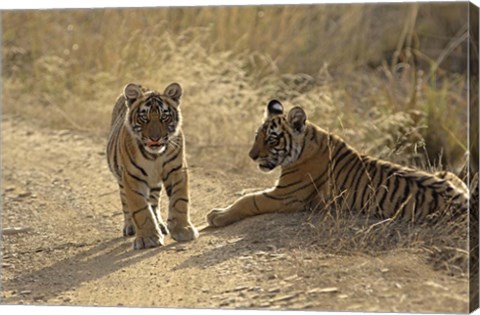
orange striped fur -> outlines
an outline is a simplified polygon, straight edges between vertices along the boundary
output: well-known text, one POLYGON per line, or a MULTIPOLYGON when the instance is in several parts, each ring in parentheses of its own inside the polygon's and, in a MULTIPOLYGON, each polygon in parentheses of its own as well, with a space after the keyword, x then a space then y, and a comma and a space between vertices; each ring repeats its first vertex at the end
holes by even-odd
POLYGON ((124 236, 135 235, 134 248, 139 249, 159 246, 164 244, 164 235, 169 233, 176 241, 188 241, 198 237, 198 232, 190 221, 188 204, 189 202, 188 175, 184 149, 184 139, 181 127, 180 99, 182 94, 182 87, 176 83, 170 84, 163 93, 144 88, 136 84, 131 83, 125 86, 123 93, 117 100, 112 115, 111 130, 107 146, 107 156, 109 168, 118 182, 124 217, 124 236), (169 201, 167 226, 162 220, 159 208, 159 199, 162 188, 165 188, 169 201))
POLYGON ((208 213, 207 220, 210 226, 224 226, 254 215, 275 212, 289 212, 309 208, 320 208, 328 206, 334 202, 345 210, 360 211, 382 219, 399 218, 415 222, 438 218, 450 211, 459 213, 468 211, 468 188, 454 173, 442 172, 436 175, 385 161, 359 153, 339 137, 320 128, 307 120, 306 112, 300 107, 294 107, 285 115, 281 102, 272 99, 267 107, 265 120, 257 131, 250 155, 262 171, 269 171, 277 167, 282 169, 275 187, 262 191, 244 196, 226 208, 214 209, 208 213))

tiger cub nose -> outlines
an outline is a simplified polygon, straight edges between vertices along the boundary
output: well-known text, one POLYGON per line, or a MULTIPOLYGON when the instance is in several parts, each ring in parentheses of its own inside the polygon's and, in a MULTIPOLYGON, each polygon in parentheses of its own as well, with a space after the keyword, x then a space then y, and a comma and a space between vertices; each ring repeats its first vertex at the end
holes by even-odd
POLYGON ((255 161, 257 158, 258 160, 259 155, 257 150, 253 149, 251 149, 249 153, 250 158, 255 161))
POLYGON ((161 138, 160 136, 150 136, 149 139, 154 142, 158 142, 161 138))

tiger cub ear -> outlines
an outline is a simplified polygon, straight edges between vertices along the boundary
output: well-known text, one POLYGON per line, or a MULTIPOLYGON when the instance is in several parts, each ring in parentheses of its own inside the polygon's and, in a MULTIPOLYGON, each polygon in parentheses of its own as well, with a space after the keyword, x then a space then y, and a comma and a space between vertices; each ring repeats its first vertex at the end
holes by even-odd
POLYGON ((299 133, 304 132, 307 116, 305 112, 301 107, 297 106, 296 106, 289 110, 287 121, 291 128, 295 131, 299 133))
POLYGON ((124 87, 123 94, 126 100, 127 105, 129 106, 134 103, 137 99, 141 97, 142 93, 141 86, 137 84, 131 83, 129 83, 124 87))
POLYGON ((179 102, 182 95, 182 88, 180 84, 176 83, 171 83, 171 84, 167 86, 164 92, 164 94, 172 99, 176 102, 178 103, 179 102))
POLYGON ((284 110, 283 106, 280 101, 274 99, 268 102, 267 109, 266 113, 267 117, 276 115, 280 115, 283 114, 284 110))

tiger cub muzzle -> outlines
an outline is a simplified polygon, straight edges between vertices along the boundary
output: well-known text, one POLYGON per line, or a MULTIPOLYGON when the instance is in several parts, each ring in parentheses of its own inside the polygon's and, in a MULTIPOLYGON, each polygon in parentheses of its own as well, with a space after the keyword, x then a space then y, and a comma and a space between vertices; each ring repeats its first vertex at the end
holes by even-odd
POLYGON ((167 150, 169 139, 168 141, 168 137, 161 138, 157 138, 149 137, 144 141, 144 146, 148 152, 155 154, 160 154, 167 150))
POLYGON ((269 152, 261 152, 257 147, 255 143, 249 153, 249 156, 253 161, 258 163, 258 165, 259 169, 265 172, 268 172, 274 169, 278 164, 270 159, 270 154, 267 153, 269 152))

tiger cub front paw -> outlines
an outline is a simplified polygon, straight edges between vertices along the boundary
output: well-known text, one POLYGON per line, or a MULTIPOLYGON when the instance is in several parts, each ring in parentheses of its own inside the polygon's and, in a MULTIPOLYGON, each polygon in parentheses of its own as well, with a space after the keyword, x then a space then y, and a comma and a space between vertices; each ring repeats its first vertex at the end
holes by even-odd
POLYGON ((133 247, 135 250, 151 248, 162 246, 164 245, 164 239, 163 234, 158 231, 155 231, 150 234, 144 235, 137 235, 134 240, 133 245, 133 247))
POLYGON ((198 231, 190 222, 184 223, 183 224, 174 220, 168 220, 168 230, 169 230, 172 237, 172 238, 178 242, 190 241, 196 239, 199 235, 198 231))
POLYGON ((209 226, 216 227, 222 227, 227 225, 233 222, 229 216, 228 209, 212 209, 207 215, 207 221, 209 225, 209 226))

